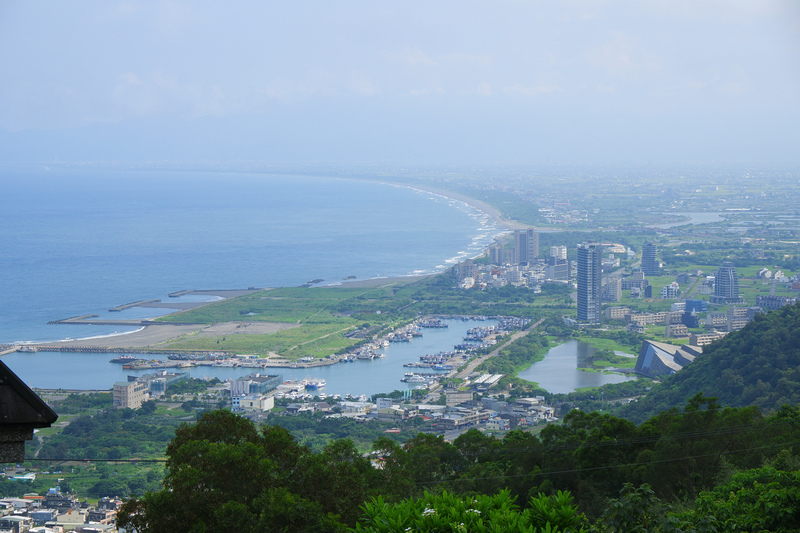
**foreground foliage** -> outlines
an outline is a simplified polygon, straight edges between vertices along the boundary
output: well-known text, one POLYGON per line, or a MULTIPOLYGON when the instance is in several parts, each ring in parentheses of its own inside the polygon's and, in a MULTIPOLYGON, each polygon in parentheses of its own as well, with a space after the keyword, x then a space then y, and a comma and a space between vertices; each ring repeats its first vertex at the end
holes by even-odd
POLYGON ((258 431, 252 423, 227 411, 215 411, 204 414, 195 425, 182 425, 167 449, 167 470, 163 490, 126 503, 118 521, 141 532, 206 531, 339 531, 343 527, 336 516, 354 523, 359 504, 368 498, 374 470, 347 441, 336 441, 318 455, 296 443, 284 429, 270 426, 258 431))
POLYGON ((332 440, 319 453, 297 443, 285 429, 274 426, 255 427, 252 423, 226 411, 207 412, 193 425, 181 425, 167 449, 167 470, 163 489, 125 504, 118 521, 141 532, 194 531, 361 531, 532 531, 706 531, 789 531, 798 524, 800 409, 787 407, 766 418, 755 408, 722 408, 715 399, 697 395, 681 410, 666 411, 640 425, 607 414, 571 411, 560 425, 546 426, 538 437, 515 429, 499 440, 471 429, 450 443, 439 436, 421 433, 402 444, 383 436, 374 442, 372 459, 364 458, 349 440, 332 440))
POLYGON ((486 533, 492 532, 517 533, 549 533, 585 531, 582 525, 584 517, 578 513, 569 494, 561 492, 552 497, 541 495, 530 500, 528 508, 520 509, 515 503, 509 492, 504 490, 494 495, 480 495, 465 498, 446 492, 439 494, 426 493, 417 500, 405 500, 393 506, 380 497, 364 506, 364 517, 354 530, 360 533, 398 533, 411 531, 437 533, 455 532, 486 533))

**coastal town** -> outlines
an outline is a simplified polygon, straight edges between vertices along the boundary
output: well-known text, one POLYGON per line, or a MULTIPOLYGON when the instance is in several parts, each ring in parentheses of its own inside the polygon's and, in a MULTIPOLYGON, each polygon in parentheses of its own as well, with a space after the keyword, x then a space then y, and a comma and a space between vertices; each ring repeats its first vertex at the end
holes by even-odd
MULTIPOLYGON (((481 256, 460 261, 441 275, 425 279, 425 296, 434 295, 434 280, 446 280, 443 289, 453 301, 469 301, 469 308, 490 308, 507 298, 518 298, 530 306, 515 314, 408 313, 399 316, 393 306, 413 309, 414 299, 389 300, 416 280, 384 280, 360 285, 358 296, 376 291, 367 306, 361 299, 349 307, 338 305, 335 334, 324 331, 293 341, 295 347, 341 338, 340 348, 325 353, 272 348, 266 353, 247 353, 225 344, 232 338, 275 338, 297 331, 297 325, 275 322, 264 305, 287 298, 280 289, 231 291, 179 291, 168 296, 175 299, 193 292, 214 296, 215 301, 184 304, 164 320, 144 319, 118 322, 142 327, 135 333, 97 339, 78 339, 52 343, 21 343, 3 346, 3 354, 33 357, 41 353, 89 353, 106 356, 110 365, 128 372, 128 379, 94 391, 35 390, 43 398, 61 402, 72 394, 106 394, 110 410, 119 412, 174 411, 197 413, 219 406, 257 423, 302 420, 350 421, 379 429, 386 435, 406 439, 411 432, 438 435, 450 443, 471 429, 497 437, 512 431, 536 431, 561 419, 580 404, 575 395, 555 394, 520 380, 515 374, 548 356, 548 348, 531 349, 529 362, 510 371, 494 371, 487 361, 503 359, 520 340, 550 336, 557 342, 577 336, 584 342, 606 338, 630 339, 628 345, 614 344, 614 351, 597 347, 579 372, 622 376, 638 384, 615 395, 603 388, 602 406, 632 402, 659 381, 693 364, 708 345, 742 328, 765 312, 796 304, 800 287, 797 271, 778 265, 757 248, 745 261, 725 259, 716 264, 690 268, 691 248, 681 252, 652 236, 630 243, 581 240, 575 243, 540 246, 540 239, 559 238, 530 227, 513 229, 490 245, 481 256), (325 369, 356 369, 366 376, 397 347, 412 348, 428 336, 450 329, 464 330, 450 344, 406 358, 388 390, 377 394, 327 392, 337 378, 311 375, 325 369), (213 323, 192 322, 195 313, 228 305, 235 314, 213 323), (202 369, 237 373, 236 377, 196 379, 190 372, 202 369), (199 333, 222 342, 209 349, 196 342, 199 333), (262 322, 225 319, 246 313, 265 318, 262 322)), ((46 498, 33 493, 0 501, 4 509, 0 526, 23 531, 113 531, 120 494, 104 494, 92 505, 54 486, 46 498)), ((19 483, 60 477, 31 464, 6 471, 5 479, 19 483)), ((119 306, 110 311, 175 306, 158 300, 145 300, 119 306)), ((91 324, 109 319, 84 315, 53 322, 53 328, 63 324, 91 324)), ((321 279, 297 289, 319 295, 343 289, 320 286, 321 279)))
POLYGON ((693 533, 796 532, 800 530, 800 14, 796 0, 630 2, 217 2, 112 0, 108 2, 5 2, 0 16, 0 184, 0 533, 693 533))

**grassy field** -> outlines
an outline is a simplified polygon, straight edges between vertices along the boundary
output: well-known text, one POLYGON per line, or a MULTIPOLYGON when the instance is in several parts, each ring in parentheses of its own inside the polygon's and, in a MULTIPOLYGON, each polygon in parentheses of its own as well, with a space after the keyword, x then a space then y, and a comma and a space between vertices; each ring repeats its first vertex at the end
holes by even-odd
POLYGON ((354 344, 356 340, 347 338, 343 334, 356 328, 356 320, 341 318, 325 323, 313 323, 303 324, 296 328, 278 331, 271 334, 228 335, 219 338, 203 337, 196 334, 185 336, 164 346, 168 348, 206 350, 210 351, 223 350, 244 354, 263 355, 273 353, 289 357, 304 357, 308 356, 323 357, 354 344))
POLYGON ((158 319, 159 321, 168 322, 207 324, 235 321, 255 321, 293 323, 304 323, 325 321, 329 319, 329 313, 324 312, 349 299, 362 298, 374 292, 375 298, 383 297, 386 293, 379 289, 314 288, 294 287, 267 290, 215 303, 196 309, 172 314, 158 319))
POLYGON ((370 330, 376 332, 395 326, 398 322, 391 312, 382 317, 381 308, 393 312, 398 306, 391 288, 317 288, 296 287, 260 291, 249 295, 210 304, 201 308, 167 316, 160 319, 167 322, 209 324, 227 322, 273 322, 298 324, 298 327, 265 334, 230 335, 213 338, 199 334, 187 335, 165 346, 174 349, 224 350, 239 353, 261 355, 275 354, 295 358, 311 356, 324 357, 353 345, 360 340, 347 338, 344 334, 364 326, 363 314, 370 313, 370 330))
POLYGON ((385 286, 366 288, 326 287, 298 287, 265 290, 163 317, 158 320, 175 323, 211 324, 235 322, 264 322, 294 324, 298 326, 266 334, 234 334, 212 337, 203 332, 186 335, 162 346, 171 349, 191 349, 261 355, 275 354, 291 358, 308 357, 325 357, 344 350, 367 338, 382 335, 423 315, 436 314, 469 315, 508 315, 534 318, 550 314, 560 315, 574 313, 574 305, 563 287, 551 288, 538 294, 525 288, 505 287, 499 290, 481 291, 466 291, 454 288, 455 281, 448 273, 416 281, 387 281, 385 286), (358 338, 350 338, 345 335, 358 329, 364 334, 358 338))
POLYGON ((630 346, 627 346, 610 339, 599 338, 586 336, 579 336, 578 339, 582 342, 588 343, 598 350, 605 350, 618 351, 635 355, 630 346))

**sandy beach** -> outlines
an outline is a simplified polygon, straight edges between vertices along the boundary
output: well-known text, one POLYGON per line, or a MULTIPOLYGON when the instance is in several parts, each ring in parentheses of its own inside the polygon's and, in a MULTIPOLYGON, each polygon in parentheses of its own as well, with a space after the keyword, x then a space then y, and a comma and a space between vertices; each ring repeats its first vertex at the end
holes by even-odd
POLYGON ((462 202, 475 208, 487 214, 500 225, 504 226, 510 230, 519 229, 527 229, 533 227, 513 220, 504 219, 499 210, 484 202, 471 197, 447 190, 425 185, 409 185, 395 184, 425 191, 462 202))

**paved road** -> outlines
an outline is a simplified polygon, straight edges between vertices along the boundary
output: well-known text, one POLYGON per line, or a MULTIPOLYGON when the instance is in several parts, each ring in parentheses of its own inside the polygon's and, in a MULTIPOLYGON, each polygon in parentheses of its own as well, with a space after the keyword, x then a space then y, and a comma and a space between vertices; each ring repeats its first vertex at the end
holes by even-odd
POLYGON ((686 295, 684 299, 689 299, 693 298, 696 293, 702 285, 702 281, 704 280, 704 276, 698 276, 696 280, 690 285, 686 292, 686 295))

